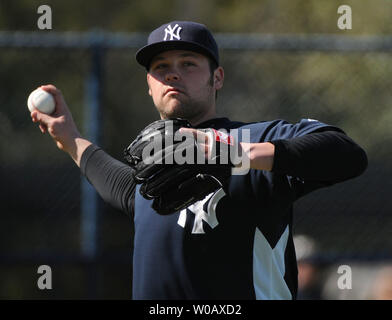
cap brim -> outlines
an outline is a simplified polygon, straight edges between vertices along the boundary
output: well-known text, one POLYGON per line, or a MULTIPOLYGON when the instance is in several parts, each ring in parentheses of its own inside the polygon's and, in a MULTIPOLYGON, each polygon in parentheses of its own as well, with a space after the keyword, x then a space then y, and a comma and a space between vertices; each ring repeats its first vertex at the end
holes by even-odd
POLYGON ((148 69, 150 64, 153 57, 162 52, 170 50, 187 50, 192 51, 209 56, 219 65, 219 62, 215 56, 206 48, 198 44, 192 42, 184 41, 177 41, 174 40, 170 41, 164 41, 151 44, 145 46, 138 50, 136 54, 136 58, 137 62, 148 69))

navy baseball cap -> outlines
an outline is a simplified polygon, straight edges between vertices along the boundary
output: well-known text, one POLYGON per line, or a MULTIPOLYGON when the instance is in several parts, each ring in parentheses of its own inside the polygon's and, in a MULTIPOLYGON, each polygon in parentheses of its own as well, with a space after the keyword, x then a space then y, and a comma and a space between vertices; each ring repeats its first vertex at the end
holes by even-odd
POLYGON ((136 58, 137 62, 148 69, 151 61, 154 56, 162 52, 169 50, 187 50, 196 52, 211 57, 219 66, 219 56, 217 44, 213 36, 205 25, 188 21, 174 21, 162 25, 151 32, 148 38, 147 45, 138 50, 136 54, 136 58))

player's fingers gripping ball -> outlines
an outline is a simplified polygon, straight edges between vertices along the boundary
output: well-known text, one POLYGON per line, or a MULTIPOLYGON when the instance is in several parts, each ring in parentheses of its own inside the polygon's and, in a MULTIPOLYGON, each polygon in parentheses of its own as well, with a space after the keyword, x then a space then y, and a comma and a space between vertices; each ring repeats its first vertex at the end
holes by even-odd
POLYGON ((234 154, 238 154, 238 145, 231 136, 214 129, 198 129, 200 135, 186 131, 179 131, 180 128, 192 128, 189 122, 183 119, 172 119, 170 120, 159 120, 146 127, 124 151, 126 160, 133 170, 133 176, 136 182, 141 184, 140 192, 146 199, 153 199, 152 207, 160 214, 169 214, 181 210, 205 197, 218 189, 226 186, 236 161, 234 154))
POLYGON ((36 109, 46 114, 52 114, 55 110, 55 100, 53 96, 48 92, 40 88, 39 88, 30 93, 27 102, 28 109, 31 112, 36 109))

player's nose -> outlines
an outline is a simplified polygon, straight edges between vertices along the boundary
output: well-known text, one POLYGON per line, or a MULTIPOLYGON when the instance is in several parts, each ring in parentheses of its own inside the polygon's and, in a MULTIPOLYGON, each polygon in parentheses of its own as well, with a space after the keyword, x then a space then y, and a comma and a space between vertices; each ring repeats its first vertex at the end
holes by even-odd
POLYGON ((180 80, 180 75, 178 71, 174 69, 170 69, 170 71, 169 69, 165 76, 165 80, 168 82, 171 82, 180 80))

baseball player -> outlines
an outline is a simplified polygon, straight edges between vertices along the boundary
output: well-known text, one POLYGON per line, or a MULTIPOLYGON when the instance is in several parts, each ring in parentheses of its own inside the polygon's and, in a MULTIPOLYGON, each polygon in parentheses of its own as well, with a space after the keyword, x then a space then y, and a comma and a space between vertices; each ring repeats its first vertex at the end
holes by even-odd
MULTIPOLYGON (((136 59, 147 71, 148 92, 162 120, 147 126, 126 150, 127 163, 114 159, 103 150, 81 136, 60 91, 51 84, 41 87, 54 95, 56 103, 56 112, 49 116, 36 110, 31 113, 32 121, 38 123, 42 133, 49 132, 60 149, 68 153, 105 201, 130 215, 134 224, 133 281, 133 299, 295 299, 297 291, 297 269, 292 230, 293 215, 292 206, 296 200, 314 190, 359 176, 367 168, 367 156, 363 149, 344 133, 340 128, 311 119, 303 119, 296 123, 280 120, 245 123, 216 117, 216 96, 224 82, 224 71, 219 62, 218 47, 211 32, 204 25, 187 21, 173 21, 157 28, 150 34, 147 44, 137 52, 136 59), (143 143, 156 136, 154 132, 167 136, 166 124, 171 121, 176 130, 195 138, 191 145, 208 158, 212 146, 227 144, 230 152, 237 148, 249 162, 249 170, 243 174, 232 174, 239 163, 224 163, 222 154, 216 155, 217 162, 213 166, 180 164, 166 165, 147 164, 141 157, 143 143), (242 139, 244 131, 249 132, 248 141, 242 139), (238 130, 238 136, 231 135, 229 130, 238 130)), ((174 147, 169 140, 164 147, 174 147)))

